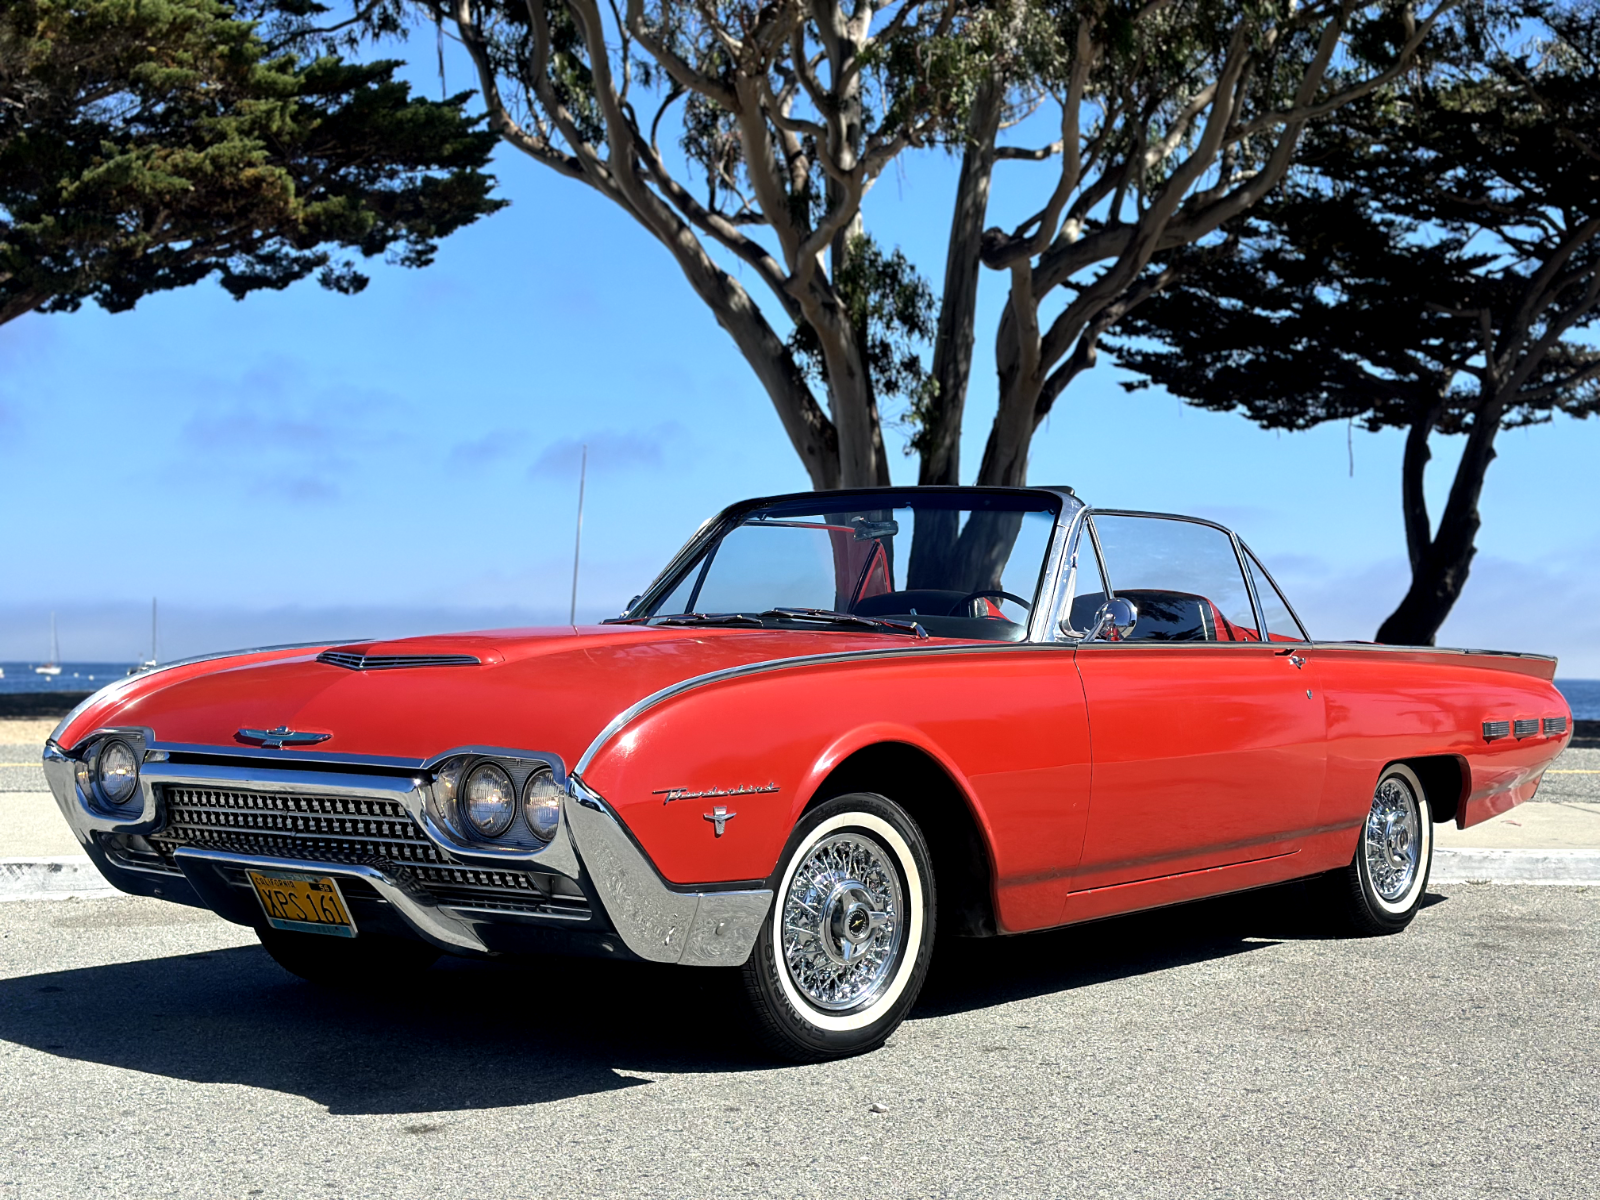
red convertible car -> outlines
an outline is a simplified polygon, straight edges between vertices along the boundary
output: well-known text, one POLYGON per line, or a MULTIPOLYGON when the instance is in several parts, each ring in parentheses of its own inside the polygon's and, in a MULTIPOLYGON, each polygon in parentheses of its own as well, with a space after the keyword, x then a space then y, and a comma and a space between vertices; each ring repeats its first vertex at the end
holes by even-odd
POLYGON ((807 1061, 878 1046, 914 1004, 939 934, 1010 935, 1318 875, 1357 932, 1397 932, 1413 918, 1427 883, 1435 822, 1473 825, 1528 799, 1571 734, 1548 656, 1313 641, 1259 559, 1231 532, 1203 519, 1087 508, 1068 488, 894 488, 782 496, 737 504, 706 524, 622 616, 598 625, 249 651, 155 668, 98 692, 58 727, 44 764, 62 812, 104 876, 123 891, 201 906, 253 928, 276 960, 307 980, 336 984, 390 978, 449 954, 579 953, 742 970, 756 1030, 776 1051, 807 1061))

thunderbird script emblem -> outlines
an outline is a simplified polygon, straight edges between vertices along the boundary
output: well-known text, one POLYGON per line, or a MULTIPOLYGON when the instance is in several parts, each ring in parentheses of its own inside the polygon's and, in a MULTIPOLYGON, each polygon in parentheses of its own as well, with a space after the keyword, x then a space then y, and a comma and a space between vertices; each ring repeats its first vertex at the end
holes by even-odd
POLYGON ((678 787, 654 790, 651 794, 663 796, 663 805, 677 800, 733 797, 778 792, 782 789, 773 781, 764 786, 758 785, 740 784, 730 788, 713 787, 700 790, 678 787))
POLYGON ((256 742, 264 748, 279 749, 289 746, 301 746, 315 744, 329 739, 332 735, 328 733, 304 732, 291 730, 283 726, 268 730, 242 728, 237 731, 237 737, 242 740, 256 742))

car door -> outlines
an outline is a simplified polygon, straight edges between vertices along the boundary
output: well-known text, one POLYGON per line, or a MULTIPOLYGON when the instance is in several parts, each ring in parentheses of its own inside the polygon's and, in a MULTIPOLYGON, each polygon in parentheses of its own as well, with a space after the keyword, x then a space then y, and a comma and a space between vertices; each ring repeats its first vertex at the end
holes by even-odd
MULTIPOLYGON (((1325 767, 1325 712, 1302 633, 1292 639, 1261 621, 1236 538, 1208 522, 1146 514, 1099 512, 1090 517, 1105 594, 1130 600, 1141 613, 1131 630, 1082 641, 1075 655, 1089 715, 1092 768, 1090 814, 1073 893, 1292 854, 1316 820, 1325 767)), ((1097 602, 1089 584, 1073 604, 1070 620, 1084 625, 1097 602)))

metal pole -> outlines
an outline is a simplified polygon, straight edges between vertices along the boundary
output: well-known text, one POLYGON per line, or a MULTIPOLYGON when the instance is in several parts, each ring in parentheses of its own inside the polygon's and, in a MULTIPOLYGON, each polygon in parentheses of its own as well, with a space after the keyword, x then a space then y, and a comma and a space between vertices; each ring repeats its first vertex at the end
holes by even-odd
POLYGON ((586 474, 587 448, 586 443, 582 448, 576 531, 575 538, 574 560, 569 623, 575 625, 576 603, 578 586, 579 568, 586 474))

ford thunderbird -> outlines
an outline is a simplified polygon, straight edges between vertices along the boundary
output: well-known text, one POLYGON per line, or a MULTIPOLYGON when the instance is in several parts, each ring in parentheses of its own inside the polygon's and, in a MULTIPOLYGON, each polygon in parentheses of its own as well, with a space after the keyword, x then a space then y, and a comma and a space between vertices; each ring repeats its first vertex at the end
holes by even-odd
POLYGON ((1537 655, 1316 641, 1259 559, 1233 532, 1205 519, 1089 508, 1068 488, 886 488, 790 495, 738 503, 707 523, 620 616, 596 625, 272 648, 168 664, 118 682, 88 699, 53 732, 43 763, 61 810, 96 867, 122 891, 206 908, 253 929, 286 969, 317 984, 348 987, 424 969, 441 955, 579 954, 741 970, 753 1029, 776 1053, 810 1061, 877 1047, 914 1004, 939 936, 1005 936, 1310 878, 1354 933, 1396 933, 1414 918, 1428 881, 1436 822, 1473 826, 1529 798, 1570 736, 1570 710, 1552 683, 1555 660, 1537 655))

